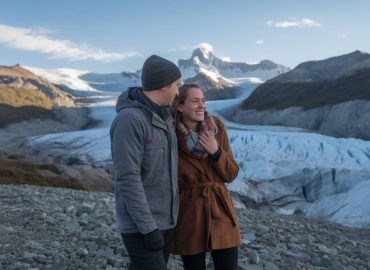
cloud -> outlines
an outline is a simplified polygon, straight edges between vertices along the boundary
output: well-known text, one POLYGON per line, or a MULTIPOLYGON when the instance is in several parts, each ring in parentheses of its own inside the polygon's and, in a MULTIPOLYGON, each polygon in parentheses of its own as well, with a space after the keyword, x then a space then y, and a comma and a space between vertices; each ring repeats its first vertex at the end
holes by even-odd
POLYGON ((185 46, 179 46, 181 47, 169 49, 168 51, 173 52, 184 51, 192 49, 185 46))
POLYGON ((42 35, 53 34, 58 32, 59 31, 55 29, 43 28, 35 28, 30 30, 32 34, 37 35, 42 35))
POLYGON ((262 40, 258 40, 257 39, 256 44, 260 45, 264 44, 264 41, 262 40))
POLYGON ((33 29, 21 28, 0 24, 0 44, 3 44, 11 48, 42 53, 48 55, 53 58, 64 58, 70 60, 90 60, 108 62, 123 60, 127 58, 141 55, 132 51, 120 53, 114 53, 106 52, 100 49, 94 49, 90 48, 86 45, 79 45, 67 40, 62 40, 50 38, 47 34, 55 33, 55 30, 52 30, 43 28, 33 29))
POLYGON ((223 56, 221 57, 220 58, 220 59, 226 62, 232 62, 231 58, 227 56, 223 56))
POLYGON ((275 22, 271 20, 267 21, 266 22, 267 25, 273 27, 281 28, 296 27, 320 27, 321 25, 320 23, 309 18, 303 18, 301 19, 294 19, 283 21, 275 22))
POLYGON ((210 44, 206 42, 202 42, 204 43, 201 43, 195 46, 194 49, 198 48, 202 50, 207 52, 211 52, 213 53, 214 51, 213 46, 210 44))

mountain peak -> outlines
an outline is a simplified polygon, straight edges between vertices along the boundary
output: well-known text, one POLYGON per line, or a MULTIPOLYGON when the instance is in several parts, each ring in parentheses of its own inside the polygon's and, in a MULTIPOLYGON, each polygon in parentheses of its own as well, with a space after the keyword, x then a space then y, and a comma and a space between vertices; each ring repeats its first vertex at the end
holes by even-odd
POLYGON ((200 56, 204 57, 205 59, 209 59, 214 55, 214 51, 212 45, 211 45, 207 43, 200 43, 196 48, 193 53, 193 55, 200 56))
POLYGON ((239 80, 241 78, 257 77, 262 81, 266 80, 288 71, 289 68, 277 64, 269 60, 264 60, 257 64, 252 65, 241 62, 224 61, 222 58, 218 58, 214 53, 212 45, 205 43, 200 43, 194 50, 190 59, 182 60, 181 58, 178 62, 182 75, 183 79, 194 77, 200 72, 208 72, 218 76, 222 76, 224 80, 236 78, 239 80))
POLYGON ((359 54, 357 55, 363 54, 367 54, 365 52, 358 50, 353 51, 351 54, 359 54))
POLYGON ((192 56, 191 58, 193 59, 198 58, 201 62, 206 64, 210 64, 214 58, 214 53, 213 48, 210 44, 206 43, 202 43, 198 45, 193 52, 192 56))
POLYGON ((17 64, 13 66, 0 66, 0 75, 7 76, 19 77, 33 79, 37 79, 36 75, 27 69, 18 64, 17 64))

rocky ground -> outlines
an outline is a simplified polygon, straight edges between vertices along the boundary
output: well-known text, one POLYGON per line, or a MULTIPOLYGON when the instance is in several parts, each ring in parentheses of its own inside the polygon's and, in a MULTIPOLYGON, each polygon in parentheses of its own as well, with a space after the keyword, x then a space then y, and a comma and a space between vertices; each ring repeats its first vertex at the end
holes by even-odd
MULTIPOLYGON (((80 191, 70 189, 17 185, 0 185, 0 269, 125 269, 129 260, 115 227, 114 200, 112 193, 80 191)), ((281 269, 370 269, 370 230, 348 228, 335 224, 308 218, 302 215, 287 216, 247 209, 238 209, 238 213, 243 239, 239 255, 240 269, 266 269, 270 270, 281 269)), ((176 256, 172 256, 169 263, 169 269, 182 269, 181 260, 176 256)), ((213 269, 211 261, 207 269, 213 269)))

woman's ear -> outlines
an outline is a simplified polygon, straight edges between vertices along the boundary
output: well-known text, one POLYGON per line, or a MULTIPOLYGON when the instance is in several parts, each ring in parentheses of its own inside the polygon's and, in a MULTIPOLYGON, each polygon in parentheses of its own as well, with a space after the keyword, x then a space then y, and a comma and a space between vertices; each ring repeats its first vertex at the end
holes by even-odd
POLYGON ((183 111, 182 107, 182 104, 178 104, 177 109, 180 113, 181 112, 183 111))

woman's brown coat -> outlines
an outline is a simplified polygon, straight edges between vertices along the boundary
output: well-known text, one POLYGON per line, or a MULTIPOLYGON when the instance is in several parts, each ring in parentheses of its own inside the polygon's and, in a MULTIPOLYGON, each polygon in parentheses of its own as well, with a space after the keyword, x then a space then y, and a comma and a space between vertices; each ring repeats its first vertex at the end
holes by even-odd
POLYGON ((221 150, 219 160, 215 162, 209 157, 200 159, 196 159, 185 153, 179 150, 179 175, 180 205, 178 221, 175 233, 172 253, 180 255, 191 255, 213 250, 239 246, 241 242, 240 232, 235 211, 230 194, 224 183, 233 181, 236 177, 239 169, 233 157, 225 127, 215 116, 214 119, 218 127, 218 132, 215 136, 221 150))

